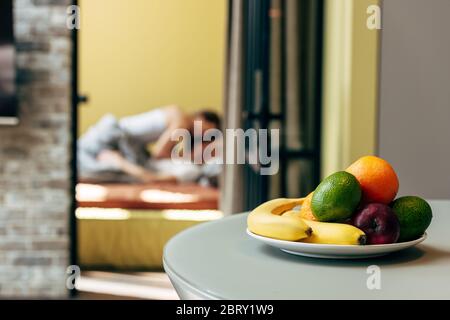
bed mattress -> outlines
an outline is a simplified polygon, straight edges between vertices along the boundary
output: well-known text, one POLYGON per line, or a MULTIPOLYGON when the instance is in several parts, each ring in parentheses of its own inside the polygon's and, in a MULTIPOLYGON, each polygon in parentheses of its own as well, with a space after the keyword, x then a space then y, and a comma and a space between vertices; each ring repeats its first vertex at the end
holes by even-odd
POLYGON ((162 269, 162 262, 163 248, 169 239, 179 232, 197 224, 222 218, 222 213, 216 210, 139 210, 104 208, 78 208, 76 212, 77 220, 77 240, 79 264, 84 268, 96 269, 100 268, 138 270, 162 269))

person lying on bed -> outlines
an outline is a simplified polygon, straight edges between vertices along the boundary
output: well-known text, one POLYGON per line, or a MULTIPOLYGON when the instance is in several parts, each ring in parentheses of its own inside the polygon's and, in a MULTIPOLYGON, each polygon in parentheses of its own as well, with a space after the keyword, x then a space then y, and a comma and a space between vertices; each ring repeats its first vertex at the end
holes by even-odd
MULTIPOLYGON (((202 164, 195 164, 194 161, 190 162, 180 163, 175 162, 170 159, 149 159, 144 166, 134 164, 124 158, 118 151, 108 150, 103 150, 99 156, 99 161, 114 166, 130 177, 142 182, 178 182, 182 183, 189 182, 197 182, 203 185, 214 186, 218 184, 217 178, 221 171, 222 166, 212 161, 205 163, 202 158, 202 164)), ((193 160, 196 153, 203 154, 203 150, 210 144, 216 142, 205 142, 194 146, 190 156, 193 160)))
POLYGON ((202 127, 202 133, 209 129, 220 127, 220 118, 216 113, 205 110, 191 114, 184 113, 176 106, 167 106, 144 113, 123 118, 118 120, 112 115, 106 115, 86 132, 78 141, 78 165, 80 180, 85 181, 108 182, 143 181, 147 182, 158 181, 181 181, 194 179, 193 168, 200 169, 189 164, 173 166, 170 159, 171 153, 177 142, 171 139, 172 132, 177 129, 186 129, 192 132, 194 121, 201 121, 202 127), (147 148, 150 143, 155 143, 150 156, 147 148), (162 170, 162 168, 170 168, 178 174, 167 174, 171 170, 162 170))

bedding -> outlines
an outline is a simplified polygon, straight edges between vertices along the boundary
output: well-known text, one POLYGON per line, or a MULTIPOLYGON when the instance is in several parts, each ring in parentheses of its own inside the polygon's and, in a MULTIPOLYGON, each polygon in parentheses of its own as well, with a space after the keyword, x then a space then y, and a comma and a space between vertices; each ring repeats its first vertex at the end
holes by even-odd
POLYGON ((91 208, 78 208, 76 214, 77 220, 78 252, 79 264, 86 269, 111 268, 125 270, 141 270, 162 269, 162 259, 164 246, 170 238, 179 232, 197 224, 222 218, 222 213, 216 210, 138 210, 91 208))
POLYGON ((215 188, 201 186, 197 184, 182 184, 164 183, 142 184, 100 184, 80 183, 77 186, 76 198, 77 196, 78 207, 116 208, 135 209, 194 209, 201 210, 218 208, 219 191, 215 188))
POLYGON ((106 184, 78 183, 76 195, 78 203, 78 208, 76 212, 77 224, 77 241, 79 262, 83 267, 92 268, 107 268, 140 270, 145 269, 162 269, 162 254, 164 246, 169 239, 177 233, 196 224, 221 218, 221 212, 217 211, 219 192, 216 188, 204 187, 197 184, 171 184, 167 183, 151 184, 106 184))

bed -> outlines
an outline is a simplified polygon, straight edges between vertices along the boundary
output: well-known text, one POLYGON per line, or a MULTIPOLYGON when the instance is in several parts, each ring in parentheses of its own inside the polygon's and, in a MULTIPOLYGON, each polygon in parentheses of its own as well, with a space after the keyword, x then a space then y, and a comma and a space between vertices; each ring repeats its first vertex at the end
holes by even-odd
POLYGON ((169 239, 177 233, 196 224, 221 218, 222 214, 218 209, 219 191, 214 188, 200 186, 196 184, 106 184, 81 183, 77 185, 77 197, 78 207, 76 213, 77 220, 78 250, 79 264, 86 268, 106 268, 138 270, 157 269, 162 268, 162 254, 164 246, 169 239))

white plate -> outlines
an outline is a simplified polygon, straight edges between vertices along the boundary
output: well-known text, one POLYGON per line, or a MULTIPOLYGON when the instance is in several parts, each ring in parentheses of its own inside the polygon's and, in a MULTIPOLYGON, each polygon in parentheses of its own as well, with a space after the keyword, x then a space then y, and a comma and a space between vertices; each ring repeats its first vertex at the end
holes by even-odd
POLYGON ((247 234, 259 241, 288 253, 296 255, 318 258, 339 259, 356 259, 369 258, 381 256, 394 252, 406 249, 420 243, 426 239, 427 235, 426 233, 421 237, 415 240, 406 242, 382 245, 342 245, 316 244, 279 240, 261 236, 253 233, 247 229, 247 234))

